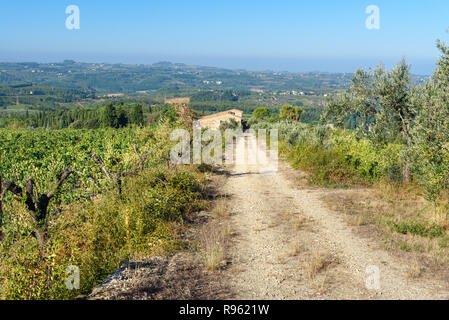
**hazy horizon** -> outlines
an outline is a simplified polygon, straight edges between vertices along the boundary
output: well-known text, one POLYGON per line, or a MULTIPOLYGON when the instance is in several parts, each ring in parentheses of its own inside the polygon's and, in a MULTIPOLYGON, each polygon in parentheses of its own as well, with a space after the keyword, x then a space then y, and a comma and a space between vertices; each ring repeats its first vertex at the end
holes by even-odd
MULTIPOLYGON (((386 61, 380 61, 376 62, 375 59, 367 61, 342 60, 324 61, 324 64, 328 67, 323 67, 323 61, 316 59, 312 60, 304 59, 281 59, 271 58, 261 59, 247 57, 237 58, 196 57, 189 57, 184 59, 172 57, 156 57, 136 59, 131 57, 122 59, 106 58, 87 58, 83 59, 78 57, 33 58, 31 57, 3 59, 0 54, 0 63, 41 63, 46 64, 57 63, 61 63, 66 60, 72 60, 79 63, 108 64, 141 65, 151 65, 162 62, 169 62, 175 64, 182 64, 196 66, 228 69, 231 70, 243 70, 251 72, 278 72, 301 73, 315 72, 320 73, 353 73, 358 69, 365 69, 374 68, 381 64, 385 65, 389 69, 400 61, 391 59, 386 61), (342 65, 346 65, 346 68, 342 68, 342 65)), ((419 61, 418 64, 413 64, 409 59, 406 63, 411 64, 412 73, 416 75, 431 76, 436 61, 419 61)))

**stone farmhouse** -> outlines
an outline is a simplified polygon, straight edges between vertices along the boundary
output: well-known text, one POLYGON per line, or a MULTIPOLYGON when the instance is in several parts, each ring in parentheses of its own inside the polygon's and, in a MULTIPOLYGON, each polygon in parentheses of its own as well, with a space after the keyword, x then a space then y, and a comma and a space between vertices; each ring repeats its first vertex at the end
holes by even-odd
POLYGON ((239 123, 241 123, 243 119, 243 111, 236 109, 232 109, 230 110, 205 116, 200 118, 199 121, 202 128, 205 128, 218 129, 221 123, 222 122, 226 122, 230 120, 231 119, 233 119, 239 123))

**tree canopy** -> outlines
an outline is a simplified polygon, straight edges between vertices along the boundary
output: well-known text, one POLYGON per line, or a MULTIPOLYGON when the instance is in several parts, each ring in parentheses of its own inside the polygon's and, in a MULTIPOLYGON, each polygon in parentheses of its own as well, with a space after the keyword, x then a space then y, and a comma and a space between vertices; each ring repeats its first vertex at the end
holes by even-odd
POLYGON ((259 120, 265 119, 266 118, 270 116, 270 112, 269 108, 265 107, 257 107, 252 114, 253 117, 259 120))
POLYGON ((305 115, 305 110, 298 106, 294 106, 287 104, 281 108, 280 113, 280 117, 284 119, 291 120, 293 120, 297 122, 301 122, 301 117, 304 113, 305 115))

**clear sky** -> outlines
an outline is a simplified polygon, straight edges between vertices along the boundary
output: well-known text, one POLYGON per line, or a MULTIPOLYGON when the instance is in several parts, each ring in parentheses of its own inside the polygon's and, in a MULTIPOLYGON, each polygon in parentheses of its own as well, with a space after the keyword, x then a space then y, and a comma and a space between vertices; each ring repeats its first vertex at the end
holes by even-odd
POLYGON ((52 62, 70 59, 86 62, 114 62, 148 64, 160 61, 167 61, 255 70, 352 72, 359 67, 372 67, 381 62, 389 66, 405 56, 413 66, 413 73, 431 74, 438 55, 435 45, 436 38, 449 42, 449 35, 445 32, 449 25, 449 1, 445 0, 276 0, 208 0, 108 0, 19 0, 9 1, 3 0, 0 6, 0 61, 33 61, 52 62), (377 5, 380 10, 380 30, 368 30, 364 24, 369 15, 365 12, 367 5, 377 5), (66 8, 70 5, 77 5, 80 10, 80 30, 70 30, 66 29, 66 8))

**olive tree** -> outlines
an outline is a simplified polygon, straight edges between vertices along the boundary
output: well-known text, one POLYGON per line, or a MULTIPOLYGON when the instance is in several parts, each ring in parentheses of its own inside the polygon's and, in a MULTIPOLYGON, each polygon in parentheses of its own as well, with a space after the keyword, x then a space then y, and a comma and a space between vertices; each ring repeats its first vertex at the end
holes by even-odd
POLYGON ((416 109, 417 114, 412 131, 412 138, 413 142, 412 153, 416 171, 420 182, 426 187, 428 197, 433 200, 439 196, 442 190, 447 190, 449 187, 449 48, 443 43, 438 40, 437 45, 442 54, 437 63, 437 68, 430 82, 421 86, 413 101, 416 109))
MULTIPOLYGON (((328 101, 323 116, 323 120, 342 126, 350 118, 355 119, 356 129, 370 139, 380 144, 386 144, 392 142, 399 142, 405 145, 404 150, 408 150, 411 143, 410 130, 416 114, 412 102, 414 90, 411 86, 410 66, 403 60, 389 72, 382 65, 374 70, 367 71, 363 70, 357 70, 353 77, 351 87, 342 95, 328 101)), ((410 160, 407 152, 404 152, 403 175, 404 182, 410 182, 410 160)))

